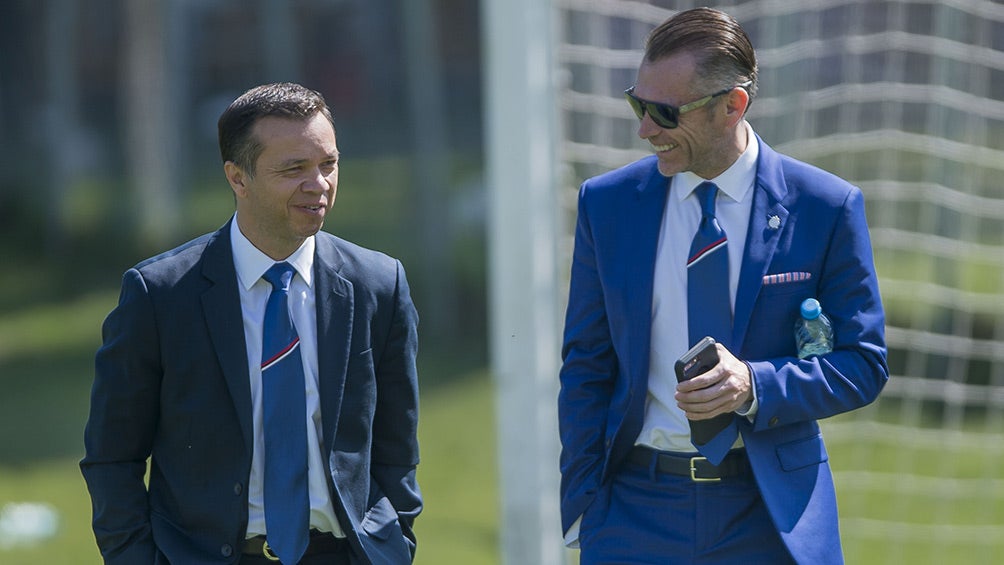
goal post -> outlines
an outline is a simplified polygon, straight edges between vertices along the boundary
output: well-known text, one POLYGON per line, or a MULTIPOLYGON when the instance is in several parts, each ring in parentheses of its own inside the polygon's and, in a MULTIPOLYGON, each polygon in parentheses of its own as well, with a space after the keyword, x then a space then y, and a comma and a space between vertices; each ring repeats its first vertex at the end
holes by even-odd
POLYGON ((557 398, 560 343, 561 286, 563 266, 558 254, 559 226, 557 177, 559 137, 557 127, 554 54, 553 9, 550 0, 482 0, 482 25, 485 67, 485 102, 489 225, 488 229, 489 257, 490 357, 496 392, 502 562, 507 565, 557 565, 565 562, 558 508, 559 469, 558 465, 557 398))

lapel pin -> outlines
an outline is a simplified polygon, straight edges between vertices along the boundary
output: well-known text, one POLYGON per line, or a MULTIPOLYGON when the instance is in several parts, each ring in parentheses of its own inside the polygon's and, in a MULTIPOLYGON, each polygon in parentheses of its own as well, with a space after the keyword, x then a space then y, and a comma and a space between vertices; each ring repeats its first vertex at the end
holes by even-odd
POLYGON ((776 230, 780 228, 781 222, 779 215, 771 215, 768 220, 768 227, 772 230, 776 230))

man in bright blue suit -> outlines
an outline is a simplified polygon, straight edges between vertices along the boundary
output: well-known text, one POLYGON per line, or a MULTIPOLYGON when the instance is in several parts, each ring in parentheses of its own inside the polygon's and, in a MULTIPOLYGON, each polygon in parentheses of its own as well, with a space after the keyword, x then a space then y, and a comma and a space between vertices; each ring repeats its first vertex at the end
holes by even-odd
POLYGON ((581 564, 660 563, 828 564, 842 562, 835 493, 828 458, 817 420, 867 405, 877 397, 888 377, 882 310, 861 191, 835 176, 775 152, 756 135, 744 118, 757 89, 756 57, 747 36, 734 18, 717 10, 697 9, 679 13, 651 32, 635 85, 625 93, 640 121, 639 136, 650 142, 655 155, 584 182, 580 194, 560 378, 561 506, 566 543, 581 548, 581 564), (834 325, 832 352, 798 359, 793 331, 802 300, 816 297, 834 325), (705 334, 693 329, 726 303, 724 329, 712 331, 720 362, 696 377, 678 383, 673 363, 705 334), (691 247, 707 221, 724 235, 695 254, 691 247), (713 420, 725 428, 708 444, 695 441, 690 432, 713 420), (721 253, 721 272, 688 281, 697 263, 710 263, 713 253, 721 253), (726 447, 722 454, 702 451, 716 441, 726 447), (722 287, 722 299, 705 298, 713 287, 722 287))
POLYGON ((282 563, 308 565, 411 563, 415 552, 414 521, 423 507, 415 475, 418 460, 417 315, 400 261, 320 231, 337 193, 339 161, 333 118, 320 94, 293 83, 256 86, 237 98, 218 120, 223 168, 235 197, 236 214, 218 230, 136 265, 124 274, 119 304, 105 320, 96 368, 81 468, 93 502, 93 530, 105 564, 282 563))

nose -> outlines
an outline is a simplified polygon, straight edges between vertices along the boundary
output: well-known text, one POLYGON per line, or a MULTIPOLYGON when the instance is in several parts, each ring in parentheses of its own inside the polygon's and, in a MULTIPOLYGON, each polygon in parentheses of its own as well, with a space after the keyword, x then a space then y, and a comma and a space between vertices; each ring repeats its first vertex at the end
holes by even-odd
POLYGON ((645 113, 639 122, 638 135, 641 139, 648 139, 657 135, 661 132, 662 128, 655 124, 648 113, 645 113))
POLYGON ((307 192, 326 192, 330 187, 327 176, 319 169, 315 169, 310 176, 301 183, 301 189, 307 192))

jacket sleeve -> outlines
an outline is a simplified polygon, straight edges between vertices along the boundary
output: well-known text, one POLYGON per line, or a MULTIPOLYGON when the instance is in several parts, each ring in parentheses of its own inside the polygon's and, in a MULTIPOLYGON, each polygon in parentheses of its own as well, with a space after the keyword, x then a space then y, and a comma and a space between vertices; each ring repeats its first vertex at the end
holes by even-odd
POLYGON ((562 528, 565 533, 590 504, 600 485, 605 449, 606 416, 610 405, 618 363, 612 342, 587 207, 584 188, 580 192, 571 271, 569 297, 566 314, 558 404, 559 430, 562 446, 560 459, 562 528))
MULTIPOLYGON (((888 378, 884 332, 884 317, 873 260, 862 195, 858 189, 852 189, 847 194, 828 238, 820 279, 816 286, 817 296, 834 327, 834 349, 830 353, 801 360, 795 357, 777 357, 751 361, 759 406, 754 426, 757 431, 793 423, 825 418, 866 405, 878 396, 888 378)), ((790 327, 783 328, 790 334, 790 327)))
POLYGON ((419 398, 416 361, 418 341, 417 334, 418 316, 410 295, 409 286, 402 265, 397 261, 397 276, 393 304, 393 319, 380 357, 376 362, 377 403, 374 415, 372 458, 371 468, 374 479, 397 513, 403 534, 409 539, 413 556, 416 540, 413 528, 414 521, 422 509, 422 500, 416 480, 415 471, 419 458, 417 431, 419 398))
POLYGON ((85 430, 85 458, 79 463, 92 500, 94 534, 105 563, 154 563, 156 551, 152 536, 146 486, 144 480, 158 417, 160 371, 157 334, 152 307, 145 283, 136 269, 125 272, 118 306, 107 317, 102 327, 103 344, 97 352, 89 418, 85 430))

